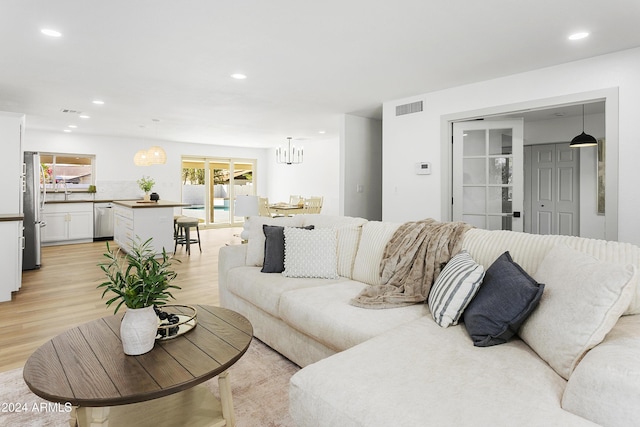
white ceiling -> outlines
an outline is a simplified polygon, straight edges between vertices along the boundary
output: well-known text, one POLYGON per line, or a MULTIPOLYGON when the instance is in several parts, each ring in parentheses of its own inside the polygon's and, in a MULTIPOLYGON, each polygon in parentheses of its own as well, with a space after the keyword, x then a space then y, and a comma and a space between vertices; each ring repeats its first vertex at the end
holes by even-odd
POLYGON ((211 0, 1 0, 0 11, 0 110, 27 113, 27 127, 61 132, 71 124, 77 125, 76 133, 164 139, 189 142, 260 147, 276 146, 290 136, 299 139, 321 139, 338 136, 341 115, 347 113, 380 118, 382 102, 640 46, 640 2, 635 0, 483 0, 388 0, 237 0, 233 1, 211 0), (591 37, 574 43, 566 36, 580 30, 590 31, 591 37), (52 28, 64 33, 59 39, 41 35, 40 28, 52 28), (62 113, 61 109, 73 109, 92 116, 85 121, 76 114, 62 113), (248 76, 247 80, 233 80, 229 75, 240 71, 248 76), (104 100, 102 107, 91 104, 94 99, 104 100))

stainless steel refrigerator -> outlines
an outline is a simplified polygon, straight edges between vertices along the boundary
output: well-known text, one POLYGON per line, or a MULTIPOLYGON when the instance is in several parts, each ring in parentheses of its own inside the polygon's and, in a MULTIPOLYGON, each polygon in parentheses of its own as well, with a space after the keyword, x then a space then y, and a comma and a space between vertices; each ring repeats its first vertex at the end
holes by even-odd
POLYGON ((39 269, 41 265, 41 228, 46 225, 42 218, 46 196, 46 192, 44 171, 41 166, 39 152, 24 152, 25 176, 25 190, 23 194, 24 236, 23 270, 39 269))

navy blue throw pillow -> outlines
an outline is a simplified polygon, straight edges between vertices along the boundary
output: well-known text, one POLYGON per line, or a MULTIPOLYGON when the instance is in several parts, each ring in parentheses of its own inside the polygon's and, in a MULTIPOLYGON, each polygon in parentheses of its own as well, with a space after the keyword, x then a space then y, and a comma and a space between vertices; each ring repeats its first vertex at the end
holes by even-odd
POLYGON ((487 270, 482 284, 479 290, 464 312, 463 317, 466 328, 472 339, 475 346, 483 347, 506 343, 518 330, 522 324, 538 305, 544 289, 544 284, 539 284, 516 263, 512 259, 508 251, 500 256, 487 270))
MULTIPOLYGON (((263 231, 265 235, 265 245, 263 266, 260 272, 267 273, 282 273, 284 270, 284 256, 285 252, 284 231, 284 226, 279 226, 263 225, 263 231)), ((311 230, 315 227, 311 225, 303 228, 311 230)))

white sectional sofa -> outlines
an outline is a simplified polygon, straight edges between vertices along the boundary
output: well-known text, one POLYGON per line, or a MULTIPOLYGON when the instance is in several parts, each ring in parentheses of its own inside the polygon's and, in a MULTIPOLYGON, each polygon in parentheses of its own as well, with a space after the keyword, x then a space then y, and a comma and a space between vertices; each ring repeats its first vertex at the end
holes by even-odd
POLYGON ((520 333, 505 344, 475 348, 464 323, 443 328, 435 322, 426 303, 391 309, 365 309, 348 304, 365 286, 380 284, 380 262, 386 244, 400 224, 321 215, 302 215, 275 219, 253 217, 248 221, 249 244, 223 247, 219 257, 219 288, 221 305, 241 313, 252 322, 255 336, 300 366, 290 383, 290 413, 299 426, 629 426, 640 425, 640 286, 635 270, 640 266, 640 249, 634 245, 564 236, 541 236, 522 233, 473 229, 464 234, 463 248, 486 270, 505 250, 532 278, 544 277, 547 283, 540 303, 521 328, 520 333), (338 278, 331 279, 286 277, 278 273, 261 273, 265 238, 261 228, 265 223, 296 227, 314 225, 315 229, 331 229, 336 237, 338 278), (576 253, 571 262, 563 258, 576 253))

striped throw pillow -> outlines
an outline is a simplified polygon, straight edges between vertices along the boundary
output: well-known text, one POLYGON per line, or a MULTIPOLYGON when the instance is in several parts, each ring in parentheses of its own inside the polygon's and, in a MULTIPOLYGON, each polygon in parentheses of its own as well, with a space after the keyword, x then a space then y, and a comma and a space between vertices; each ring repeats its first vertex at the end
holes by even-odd
POLYGON ((429 293, 428 304, 433 317, 437 324, 443 327, 447 327, 451 325, 457 325, 462 313, 479 289, 485 274, 483 267, 475 262, 467 252, 463 250, 452 258, 446 265, 436 280, 429 293))

